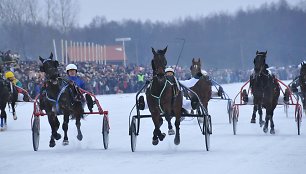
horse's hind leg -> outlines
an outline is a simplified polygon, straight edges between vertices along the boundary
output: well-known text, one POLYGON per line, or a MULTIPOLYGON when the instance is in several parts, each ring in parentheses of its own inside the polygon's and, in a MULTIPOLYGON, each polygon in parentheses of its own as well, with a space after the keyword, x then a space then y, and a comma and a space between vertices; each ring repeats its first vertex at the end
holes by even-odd
POLYGON ((68 145, 69 143, 67 132, 68 132, 69 117, 69 113, 65 113, 64 116, 63 125, 62 123, 62 128, 64 132, 63 146, 64 145, 68 145))
POLYGON ((168 135, 174 135, 175 134, 175 130, 174 132, 173 127, 171 121, 171 116, 168 114, 167 113, 165 117, 168 123, 168 135))

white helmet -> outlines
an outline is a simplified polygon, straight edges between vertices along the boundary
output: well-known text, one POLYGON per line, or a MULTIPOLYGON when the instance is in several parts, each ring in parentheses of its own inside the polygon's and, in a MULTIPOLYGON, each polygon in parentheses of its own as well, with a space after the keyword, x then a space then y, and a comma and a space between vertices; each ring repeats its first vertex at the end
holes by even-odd
POLYGON ((68 64, 66 67, 66 71, 71 70, 77 70, 77 66, 74 64, 68 64))
POLYGON ((174 72, 173 68, 169 67, 168 66, 165 70, 165 72, 170 72, 174 73, 174 72))

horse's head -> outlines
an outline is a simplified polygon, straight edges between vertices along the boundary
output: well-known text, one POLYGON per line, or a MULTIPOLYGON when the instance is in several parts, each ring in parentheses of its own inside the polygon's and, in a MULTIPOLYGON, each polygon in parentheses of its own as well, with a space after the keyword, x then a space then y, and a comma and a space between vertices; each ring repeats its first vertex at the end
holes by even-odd
POLYGON ((196 61, 193 57, 192 62, 192 64, 190 68, 192 76, 194 77, 198 75, 197 74, 201 73, 201 63, 200 58, 196 61))
POLYGON ((257 50, 256 55, 256 57, 254 59, 254 70, 256 75, 258 75, 262 73, 267 67, 265 60, 266 60, 267 51, 263 52, 258 52, 257 50))
POLYGON ((59 64, 58 61, 54 60, 53 59, 53 54, 51 53, 49 58, 47 59, 45 59, 39 56, 40 61, 42 62, 42 66, 40 66, 40 70, 41 72, 45 72, 45 75, 48 80, 56 80, 57 76, 58 78, 60 74, 58 68, 59 64))
POLYGON ((303 82, 306 82, 306 62, 304 61, 300 64, 301 66, 300 73, 300 77, 303 82))
POLYGON ((152 47, 153 58, 151 62, 152 67, 153 71, 153 74, 159 76, 164 76, 165 74, 165 70, 167 63, 167 61, 165 57, 165 54, 167 50, 167 46, 166 48, 162 50, 158 50, 157 53, 152 47))

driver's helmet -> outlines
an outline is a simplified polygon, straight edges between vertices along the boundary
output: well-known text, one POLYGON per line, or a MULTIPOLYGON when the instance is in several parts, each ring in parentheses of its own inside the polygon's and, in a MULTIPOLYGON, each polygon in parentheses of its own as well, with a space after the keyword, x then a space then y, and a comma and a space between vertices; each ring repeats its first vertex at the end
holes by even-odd
POLYGON ((68 64, 66 67, 66 72, 70 70, 76 70, 77 72, 77 66, 74 64, 68 64))
POLYGON ((165 69, 165 73, 170 72, 174 73, 174 69, 170 67, 168 67, 165 69))

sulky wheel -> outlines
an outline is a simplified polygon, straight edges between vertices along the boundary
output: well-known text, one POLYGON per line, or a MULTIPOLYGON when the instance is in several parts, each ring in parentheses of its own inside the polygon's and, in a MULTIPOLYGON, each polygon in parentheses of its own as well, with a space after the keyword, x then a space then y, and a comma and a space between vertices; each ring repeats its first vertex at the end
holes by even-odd
POLYGON ((110 130, 109 125, 109 121, 107 116, 104 116, 103 118, 102 129, 103 141, 104 149, 107 149, 108 148, 109 140, 109 128, 110 130))
POLYGON ((228 100, 227 106, 227 110, 229 118, 229 122, 231 125, 232 119, 233 105, 233 104, 232 100, 228 100))
MULTIPOLYGON (((198 112, 199 118, 203 118, 203 121, 202 126, 203 124, 202 134, 203 134, 205 138, 205 142, 206 150, 209 151, 210 147, 210 135, 212 131, 211 121, 210 117, 204 107, 200 106, 198 110, 198 112)), ((199 121, 200 121, 198 118, 198 122, 200 125, 199 121)))
POLYGON ((137 135, 136 128, 136 119, 137 118, 133 117, 130 125, 130 129, 129 132, 130 130, 131 142, 131 148, 132 152, 135 152, 136 148, 137 135))
POLYGON ((295 116, 297 124, 298 134, 299 136, 300 134, 300 130, 302 118, 302 110, 300 105, 299 105, 295 108, 297 108, 296 112, 296 116, 295 116))
POLYGON ((238 110, 237 106, 234 106, 233 111, 232 119, 233 127, 233 132, 235 136, 236 134, 237 129, 238 115, 238 110))
POLYGON ((208 116, 204 116, 203 129, 204 127, 203 132, 204 130, 205 140, 206 150, 209 151, 210 147, 210 135, 212 132, 211 118, 210 115, 206 115, 208 116))
POLYGON ((40 132, 40 120, 39 116, 35 116, 34 119, 32 126, 32 135, 33 147, 34 151, 37 151, 39 146, 40 132))

